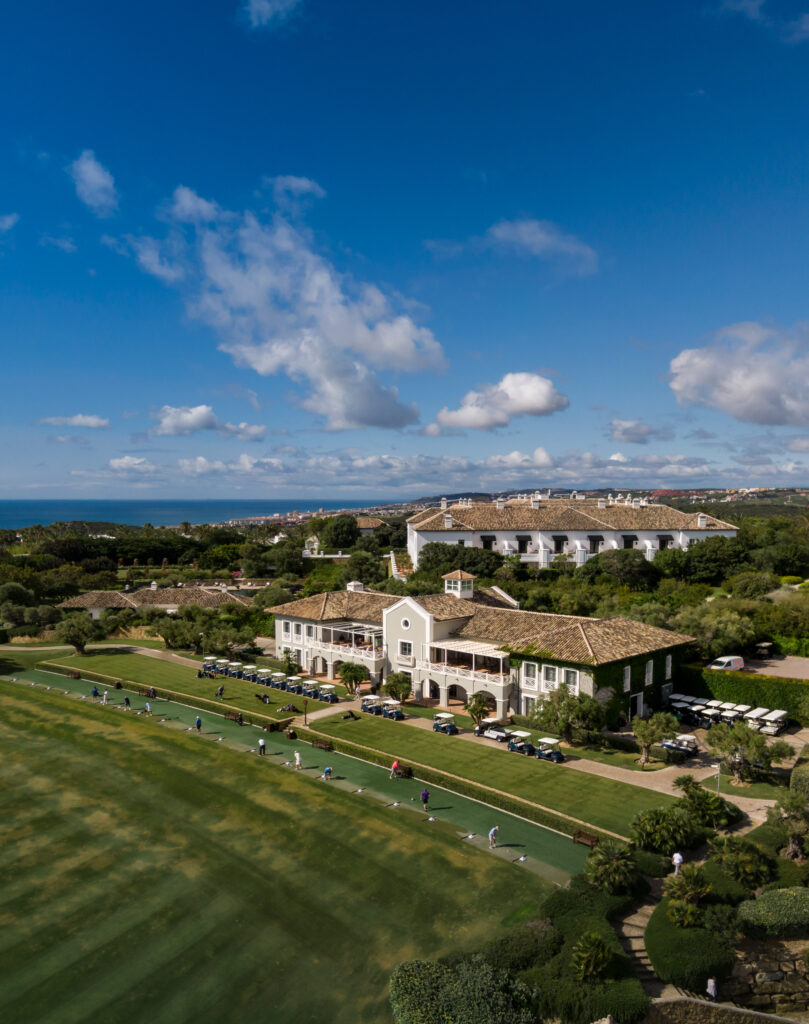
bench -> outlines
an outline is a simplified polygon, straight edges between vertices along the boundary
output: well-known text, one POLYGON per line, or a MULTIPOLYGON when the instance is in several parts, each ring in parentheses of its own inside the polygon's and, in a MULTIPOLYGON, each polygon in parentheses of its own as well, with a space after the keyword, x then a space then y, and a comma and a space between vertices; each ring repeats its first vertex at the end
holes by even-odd
POLYGON ((244 725, 252 724, 252 720, 249 718, 238 712, 226 712, 224 716, 226 720, 230 720, 236 722, 237 724, 244 725))
POLYGON ((572 837, 573 842, 587 846, 592 849, 596 847, 599 841, 599 837, 592 833, 582 830, 577 830, 572 837))
POLYGON ((326 739, 313 739, 312 744, 313 748, 322 749, 322 750, 331 751, 333 750, 333 746, 332 742, 326 739))

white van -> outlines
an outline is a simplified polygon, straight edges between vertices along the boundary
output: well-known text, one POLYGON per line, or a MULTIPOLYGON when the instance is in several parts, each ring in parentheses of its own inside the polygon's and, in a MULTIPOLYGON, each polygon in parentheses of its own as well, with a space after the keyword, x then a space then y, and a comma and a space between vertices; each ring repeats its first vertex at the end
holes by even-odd
POLYGON ((745 666, 744 659, 739 656, 725 656, 717 659, 707 666, 709 670, 742 671, 745 666))

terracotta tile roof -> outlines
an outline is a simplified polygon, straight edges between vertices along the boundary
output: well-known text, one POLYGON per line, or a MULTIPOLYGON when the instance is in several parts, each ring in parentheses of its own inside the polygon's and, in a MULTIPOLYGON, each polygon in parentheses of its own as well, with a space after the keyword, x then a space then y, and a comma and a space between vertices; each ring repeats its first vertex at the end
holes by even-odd
POLYGON ((441 579, 448 580, 473 580, 477 578, 475 576, 461 569, 457 569, 453 571, 443 575, 441 579))
POLYGON ((401 600, 400 596, 368 591, 337 591, 311 596, 266 609, 270 614, 323 621, 350 619, 372 623, 381 624, 383 610, 401 600))
POLYGON ((136 606, 130 595, 113 591, 96 591, 82 594, 68 599, 58 604, 57 607, 65 609, 116 608, 135 608, 136 606))
POLYGON ((384 525, 383 520, 374 517, 356 516, 357 526, 360 530, 365 529, 375 529, 384 525))
POLYGON ((155 590, 148 588, 125 593, 112 591, 98 591, 86 593, 62 602, 58 607, 68 609, 166 607, 186 605, 214 608, 231 603, 235 603, 247 606, 251 603, 248 598, 229 592, 223 592, 217 588, 185 587, 181 588, 159 588, 155 590))
POLYGON ((596 499, 570 500, 551 499, 541 501, 537 508, 532 508, 530 501, 522 500, 509 501, 502 509, 492 502, 450 506, 446 510, 435 508, 423 511, 409 518, 408 522, 414 530, 428 532, 506 530, 549 531, 566 530, 574 531, 625 530, 737 530, 734 526, 709 515, 703 528, 698 526, 698 513, 687 513, 666 505, 650 504, 636 508, 622 503, 600 508, 596 499), (452 525, 448 527, 444 523, 447 516, 451 517, 452 525))

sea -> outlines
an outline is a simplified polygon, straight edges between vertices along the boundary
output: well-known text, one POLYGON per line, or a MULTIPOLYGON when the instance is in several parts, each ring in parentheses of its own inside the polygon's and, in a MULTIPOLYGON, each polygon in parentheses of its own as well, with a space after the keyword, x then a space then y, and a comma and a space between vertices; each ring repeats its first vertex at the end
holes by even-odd
POLYGON ((31 526, 73 521, 104 522, 138 526, 149 523, 155 526, 173 526, 185 521, 192 524, 221 523, 229 520, 256 516, 285 515, 295 512, 316 512, 320 510, 367 508, 390 503, 390 501, 365 499, 361 503, 343 499, 306 499, 201 500, 0 500, 0 529, 18 529, 31 526))

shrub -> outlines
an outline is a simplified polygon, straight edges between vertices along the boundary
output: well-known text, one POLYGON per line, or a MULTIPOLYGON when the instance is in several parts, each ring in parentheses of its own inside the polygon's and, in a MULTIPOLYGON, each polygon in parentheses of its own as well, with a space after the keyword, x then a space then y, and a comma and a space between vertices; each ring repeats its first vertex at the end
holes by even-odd
POLYGON ((670 855, 679 849, 688 849, 697 841, 701 834, 700 826, 681 806, 676 805, 664 808, 653 808, 639 813, 633 821, 631 830, 633 839, 643 849, 670 855))
POLYGON ((801 576, 787 575, 785 576, 781 576, 779 581, 782 586, 795 586, 800 585, 803 581, 801 576))
POLYGON ((668 877, 664 884, 664 891, 667 897, 673 901, 686 903, 696 906, 705 899, 711 889, 711 884, 707 879, 703 868, 697 865, 691 864, 682 867, 679 873, 668 877))
POLYGON ((702 919, 702 912, 698 906, 683 899, 677 898, 669 900, 667 912, 669 920, 675 925, 680 928, 686 929, 695 927, 701 923, 702 919))
POLYGON ((503 936, 490 941, 481 952, 485 960, 495 969, 519 972, 551 959, 559 950, 562 944, 562 937, 559 931, 547 920, 529 922, 513 928, 503 936))
POLYGON ((706 880, 710 882, 711 890, 706 902, 710 904, 729 904, 734 906, 749 897, 749 889, 729 875, 715 859, 711 858, 702 866, 706 880))
POLYGON ((633 855, 637 868, 642 874, 654 877, 664 877, 671 871, 671 862, 669 858, 661 854, 653 853, 649 851, 637 848, 633 850, 633 855))
POLYGON ((610 892, 628 891, 636 880, 638 872, 636 863, 629 847, 605 840, 600 842, 590 853, 585 864, 585 874, 593 885, 610 892))
POLYGON ((586 932, 581 936, 572 949, 570 960, 570 966, 574 977, 580 981, 591 981, 601 978, 606 972, 612 960, 612 951, 607 941, 597 932, 586 932))
MULTIPOLYGON (((773 865, 765 853, 753 843, 748 840, 734 836, 713 838, 709 843, 717 870, 718 881, 724 873, 729 882, 734 882, 742 892, 753 889, 769 881, 773 873, 773 865)), ((726 884, 725 889, 733 894, 733 889, 726 884)), ((731 898, 726 902, 740 902, 731 898)))
POLYGON ((760 938, 801 938, 809 936, 809 889, 801 887, 765 890, 758 899, 741 902, 738 910, 740 925, 747 934, 760 938))
POLYGON ((703 927, 721 937, 728 942, 733 943, 738 929, 738 913, 735 907, 724 904, 718 904, 705 907, 703 914, 703 927))
POLYGON ((792 770, 790 777, 790 789, 794 790, 806 796, 809 796, 809 760, 806 760, 802 757, 796 764, 792 770))
POLYGON ((713 975, 720 979, 728 975, 734 963, 733 951, 729 942, 703 927, 681 928, 668 919, 668 901, 663 899, 653 913, 645 931, 645 944, 647 953, 655 971, 662 981, 673 984, 689 991, 703 993, 708 977, 713 975))

